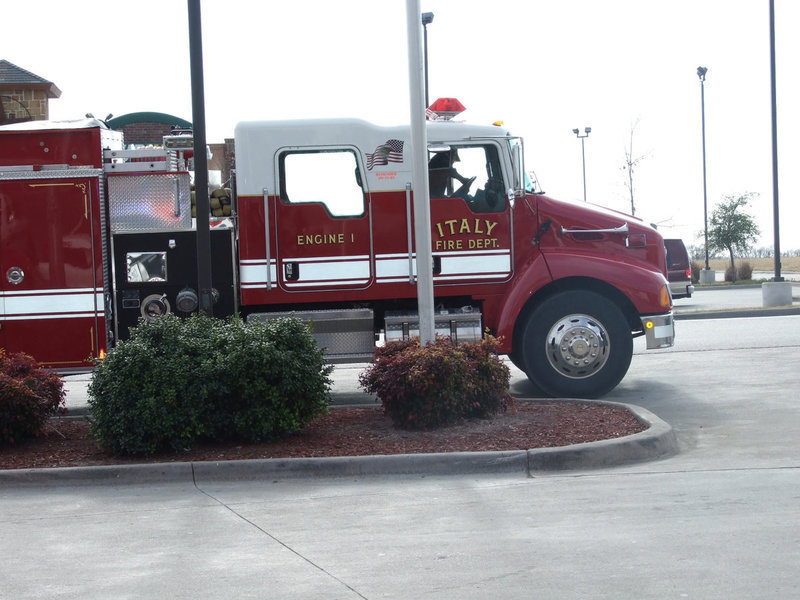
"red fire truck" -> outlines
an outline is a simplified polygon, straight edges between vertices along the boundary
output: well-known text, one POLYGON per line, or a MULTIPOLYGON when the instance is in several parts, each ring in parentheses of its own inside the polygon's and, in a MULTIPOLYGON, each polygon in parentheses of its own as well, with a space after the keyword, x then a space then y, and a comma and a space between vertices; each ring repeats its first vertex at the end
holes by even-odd
MULTIPOLYGON (((462 341, 477 340, 487 331, 500 338, 502 351, 544 391, 559 396, 596 397, 614 388, 628 370, 635 336, 645 336, 647 348, 671 347, 674 331, 663 236, 637 218, 591 205, 561 202, 540 193, 524 173, 521 140, 502 128, 431 119, 427 124, 430 160, 431 224, 436 331, 462 341)), ((0 344, 9 351, 24 351, 61 373, 86 370, 141 319, 172 311, 184 316, 198 310, 196 230, 191 213, 191 180, 184 153, 186 138, 166 138, 163 148, 125 151, 121 134, 92 119, 75 122, 38 122, 0 127, 0 344)), ((368 362, 378 339, 395 340, 418 332, 414 219, 409 127, 379 127, 362 120, 244 121, 236 127, 231 217, 211 227, 214 316, 240 314, 247 320, 294 314, 311 322, 315 336, 332 362, 368 362)))

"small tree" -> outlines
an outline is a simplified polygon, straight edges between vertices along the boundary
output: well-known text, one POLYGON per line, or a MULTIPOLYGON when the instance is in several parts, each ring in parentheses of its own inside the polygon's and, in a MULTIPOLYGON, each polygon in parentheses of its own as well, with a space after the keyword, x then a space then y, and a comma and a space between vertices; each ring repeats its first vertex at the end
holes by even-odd
POLYGON ((758 238, 760 231, 753 217, 744 211, 752 198, 758 194, 748 192, 738 196, 732 195, 725 196, 722 201, 716 208, 711 216, 708 234, 709 249, 728 251, 732 275, 732 280, 736 282, 736 271, 734 261, 735 251, 745 252, 758 238))
POLYGON ((630 136, 630 145, 625 148, 625 163, 622 169, 626 174, 626 178, 625 185, 629 192, 631 208, 631 215, 636 215, 634 185, 634 172, 640 163, 647 155, 634 156, 633 149, 633 142, 635 129, 638 125, 639 121, 638 119, 631 125, 630 136))

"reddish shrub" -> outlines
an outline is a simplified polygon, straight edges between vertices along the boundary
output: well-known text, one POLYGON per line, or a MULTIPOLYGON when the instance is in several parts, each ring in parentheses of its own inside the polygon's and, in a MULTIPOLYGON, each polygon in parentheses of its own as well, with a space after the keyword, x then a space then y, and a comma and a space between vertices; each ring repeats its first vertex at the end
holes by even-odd
POLYGON ((439 337, 432 343, 420 348, 418 340, 389 343, 376 350, 374 361, 360 376, 359 380, 363 389, 378 396, 386 413, 390 416, 395 426, 406 429, 428 429, 443 426, 465 418, 487 417, 508 406, 511 400, 507 392, 510 375, 509 371, 496 354, 497 340, 488 335, 481 343, 456 345, 449 338, 439 337))
POLYGON ((0 445, 9 445, 25 437, 39 436, 49 417, 65 413, 65 397, 61 380, 56 374, 46 371, 31 357, 22 353, 8 354, 0 348, 0 445))

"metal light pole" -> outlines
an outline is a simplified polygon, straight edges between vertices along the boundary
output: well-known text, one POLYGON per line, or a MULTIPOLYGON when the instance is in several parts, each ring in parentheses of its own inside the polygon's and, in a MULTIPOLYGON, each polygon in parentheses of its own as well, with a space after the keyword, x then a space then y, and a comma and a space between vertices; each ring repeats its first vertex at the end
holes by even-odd
POLYGON ((781 260, 779 214, 779 191, 778 158, 777 115, 776 88, 775 49, 775 33, 774 0, 769 1, 770 47, 771 102, 771 113, 772 161, 773 188, 774 232, 774 274, 773 281, 783 283, 784 279, 781 275, 781 260))
POLYGON ((433 22, 434 17, 434 13, 430 12, 426 12, 421 14, 424 36, 423 34, 424 42, 424 77, 425 99, 425 107, 430 107, 428 91, 429 89, 428 80, 428 48, 427 25, 433 22))
POLYGON ((197 208, 196 212, 198 281, 200 310, 208 316, 213 316, 212 278, 210 238, 208 178, 204 92, 201 15, 200 0, 188 0, 190 64, 192 99, 192 113, 195 171, 195 183, 197 208))
POLYGON ((777 106, 775 40, 775 13, 774 0, 769 0, 770 54, 772 143, 773 204, 774 208, 774 262, 775 272, 772 280, 762 284, 763 306, 784 306, 792 304, 792 284, 781 276, 781 260, 779 214, 778 138, 777 125, 777 106))
POLYGON ((582 156, 583 179, 584 202, 587 202, 586 183, 585 156, 585 147, 584 142, 587 137, 591 131, 591 127, 584 127, 584 133, 582 136, 579 129, 573 129, 573 133, 581 140, 582 156))
POLYGON ((435 340, 433 265, 431 246, 431 222, 427 154, 426 106, 421 105, 424 97, 423 56, 423 46, 419 30, 420 24, 420 0, 406 0, 406 19, 408 43, 408 51, 411 145, 412 179, 406 187, 407 199, 413 192, 414 230, 414 244, 416 251, 417 291, 419 319, 420 344, 423 346, 435 340))
POLYGON ((697 68, 697 74, 699 78, 701 87, 701 112, 702 134, 702 153, 703 175, 704 220, 705 270, 709 272, 708 233, 707 200, 706 154, 705 125, 704 96, 704 84, 708 68, 702 66, 697 68))

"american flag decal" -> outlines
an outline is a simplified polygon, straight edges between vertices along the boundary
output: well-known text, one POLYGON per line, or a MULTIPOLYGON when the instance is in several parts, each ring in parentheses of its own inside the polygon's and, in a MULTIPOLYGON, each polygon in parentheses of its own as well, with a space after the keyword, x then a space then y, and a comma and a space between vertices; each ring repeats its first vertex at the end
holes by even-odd
POLYGON ((403 163, 403 150, 404 142, 396 139, 390 139, 384 144, 378 146, 373 153, 367 153, 367 169, 371 171, 374 165, 386 165, 390 162, 397 163, 403 163))

